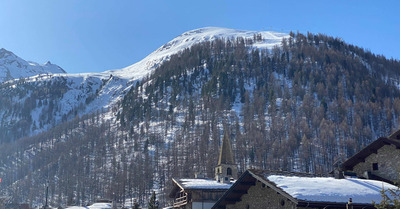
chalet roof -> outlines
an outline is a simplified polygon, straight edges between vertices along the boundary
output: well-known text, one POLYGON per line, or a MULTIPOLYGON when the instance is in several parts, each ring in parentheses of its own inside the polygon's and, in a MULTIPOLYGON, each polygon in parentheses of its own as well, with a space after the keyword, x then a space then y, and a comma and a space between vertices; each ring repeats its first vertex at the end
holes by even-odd
POLYGON ((176 179, 177 183, 184 189, 192 189, 190 190, 199 189, 203 189, 201 190, 208 189, 228 189, 233 185, 231 184, 221 183, 213 179, 176 179))
POLYGON ((374 153, 377 154, 377 150, 384 146, 385 145, 395 145, 397 149, 400 149, 400 131, 395 132, 395 133, 388 137, 381 137, 371 143, 357 153, 353 156, 347 159, 342 165, 342 169, 345 170, 352 170, 355 165, 361 162, 364 162, 367 157, 374 153))
POLYGON ((291 173, 291 175, 276 175, 269 171, 263 170, 255 170, 251 169, 246 171, 235 183, 218 201, 212 209, 225 208, 227 204, 233 204, 235 200, 240 201, 242 195, 247 193, 248 189, 259 181, 266 185, 266 187, 274 190, 299 206, 320 206, 335 205, 339 207, 344 207, 348 200, 352 198, 355 208, 372 206, 372 201, 380 202, 382 198, 380 192, 384 186, 385 189, 392 188, 398 188, 393 185, 379 181, 352 178, 342 179, 337 179, 330 177, 314 177, 301 174, 291 173))
POLYGON ((225 133, 223 139, 222 144, 220 149, 220 153, 218 163, 218 165, 225 164, 231 165, 235 164, 234 161, 233 154, 229 137, 227 133, 225 133))
POLYGON ((175 179, 173 177, 172 182, 173 180, 174 187, 169 195, 172 199, 176 193, 181 190, 187 190, 185 191, 192 190, 209 190, 207 191, 221 190, 225 191, 229 189, 232 185, 232 184, 221 183, 213 179, 187 179, 189 178, 175 179))

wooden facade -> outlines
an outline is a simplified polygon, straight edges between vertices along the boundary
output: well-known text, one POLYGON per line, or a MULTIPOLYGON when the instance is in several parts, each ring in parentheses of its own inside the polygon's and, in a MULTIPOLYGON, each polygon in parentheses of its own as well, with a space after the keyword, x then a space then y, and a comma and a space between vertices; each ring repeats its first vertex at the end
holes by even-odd
POLYGON ((172 179, 174 184, 173 183, 173 188, 169 195, 169 197, 174 199, 173 208, 190 209, 210 209, 225 192, 230 188, 231 184, 220 183, 212 179, 172 179))

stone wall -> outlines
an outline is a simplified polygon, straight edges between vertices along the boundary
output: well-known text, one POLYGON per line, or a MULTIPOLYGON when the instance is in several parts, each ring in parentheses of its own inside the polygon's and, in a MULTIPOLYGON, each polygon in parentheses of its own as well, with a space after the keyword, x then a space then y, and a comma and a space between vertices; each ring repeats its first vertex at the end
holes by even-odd
POLYGON ((399 181, 400 161, 400 149, 396 149, 396 146, 392 145, 385 145, 379 149, 378 148, 377 154, 373 153, 365 159, 365 162, 361 162, 354 166, 353 170, 358 176, 362 176, 366 177, 365 174, 366 171, 370 171, 373 174, 384 178, 393 181, 399 181), (373 163, 377 163, 378 170, 373 169, 373 163))
POLYGON ((237 166, 235 165, 221 164, 215 168, 215 177, 216 181, 221 182, 228 183, 230 182, 230 178, 236 179, 238 178, 237 173, 237 166), (231 170, 231 174, 229 176, 227 173, 228 168, 232 169, 231 170), (227 179, 223 179, 226 177, 227 177, 227 179))
POLYGON ((259 208, 268 209, 292 209, 297 207, 293 202, 282 195, 277 193, 276 191, 268 187, 259 181, 258 180, 255 186, 250 187, 247 194, 242 195, 241 201, 237 202, 233 205, 227 205, 226 209, 261 209, 259 208))

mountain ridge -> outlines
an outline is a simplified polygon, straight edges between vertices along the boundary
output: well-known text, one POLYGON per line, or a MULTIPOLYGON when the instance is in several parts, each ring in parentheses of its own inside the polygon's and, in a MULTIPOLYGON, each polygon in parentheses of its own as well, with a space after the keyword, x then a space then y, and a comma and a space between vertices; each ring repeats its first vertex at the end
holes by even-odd
MULTIPOLYGON (((50 205, 61 206, 91 202, 97 197, 109 198, 121 202, 133 197, 143 204, 149 192, 156 189, 161 204, 166 205, 171 177, 193 177, 194 173, 200 172, 209 177, 213 176, 222 134, 226 133, 231 140, 234 157, 240 172, 248 167, 316 173, 325 173, 332 170, 333 162, 351 156, 375 138, 392 132, 400 123, 400 63, 373 54, 359 47, 348 44, 339 39, 323 35, 292 33, 271 49, 253 47, 265 41, 262 36, 255 33, 244 38, 227 38, 220 36, 211 41, 204 40, 185 49, 179 45, 190 42, 183 34, 162 49, 175 54, 154 54, 135 66, 121 71, 109 71, 95 74, 43 75, 9 81, 0 85, 0 135, 12 131, 19 133, 32 129, 32 124, 40 128, 46 126, 41 133, 30 137, 18 136, 0 146, 0 176, 5 176, 4 185, 8 194, 16 201, 27 201, 39 203, 44 199, 43 187, 49 185, 50 205)), ((188 33, 189 37, 203 37, 204 29, 188 33)), ((9 139, 13 137, 1 135, 0 139, 9 139)), ((210 29, 214 35, 220 29, 210 29)))
POLYGON ((43 64, 39 64, 35 62, 30 61, 26 61, 14 54, 14 53, 3 48, 0 48, 0 83, 9 80, 15 79, 24 78, 41 74, 47 74, 66 73, 62 68, 57 65, 53 64, 49 61, 43 64))
POLYGON ((140 61, 124 68, 115 70, 105 71, 116 75, 130 78, 130 79, 143 77, 149 73, 164 61, 168 59, 171 55, 176 54, 196 44, 206 41, 212 41, 218 38, 235 39, 238 37, 249 38, 253 38, 254 35, 261 34, 265 40, 261 42, 254 44, 254 48, 267 49, 271 49, 275 46, 280 44, 282 38, 289 38, 288 34, 269 31, 248 31, 217 27, 205 27, 188 31, 178 36, 160 47, 140 61))
MULTIPOLYGON (((211 27, 206 27, 189 31, 182 34, 160 47, 140 61, 124 68, 106 71, 98 73, 81 73, 69 74, 64 71, 60 72, 54 72, 48 75, 41 71, 36 73, 24 74, 24 85, 42 85, 53 82, 58 83, 63 86, 64 93, 56 100, 59 106, 58 111, 54 111, 54 117, 46 123, 40 122, 47 109, 33 105, 31 110, 25 110, 31 112, 32 118, 25 118, 33 124, 27 129, 31 131, 30 135, 44 131, 66 120, 70 120, 77 115, 81 116, 85 114, 89 114, 99 110, 110 108, 119 102, 134 84, 154 72, 157 67, 169 60, 172 55, 178 54, 196 44, 207 41, 211 41, 222 38, 235 40, 238 36, 247 39, 253 39, 256 35, 260 35, 264 38, 255 43, 253 47, 261 49, 271 49, 276 45, 281 43, 282 38, 288 37, 288 34, 273 32, 245 31, 225 28, 211 27)), ((48 62, 42 66, 35 63, 23 60, 7 50, 3 49, 3 56, 0 56, 0 60, 7 60, 6 57, 13 57, 13 60, 17 60, 20 65, 32 65, 44 68, 47 66, 56 66, 48 62)), ((19 114, 5 114, 6 109, 0 112, 2 119, 0 122, 0 127, 8 127, 9 121, 17 121, 22 117, 14 116, 19 114)), ((13 85, 20 83, 19 79, 12 81, 8 81, 9 85, 13 85)), ((16 104, 10 103, 6 105, 14 105, 16 104)), ((35 102, 39 105, 39 100, 35 102)), ((23 88, 18 91, 24 91, 23 88)))

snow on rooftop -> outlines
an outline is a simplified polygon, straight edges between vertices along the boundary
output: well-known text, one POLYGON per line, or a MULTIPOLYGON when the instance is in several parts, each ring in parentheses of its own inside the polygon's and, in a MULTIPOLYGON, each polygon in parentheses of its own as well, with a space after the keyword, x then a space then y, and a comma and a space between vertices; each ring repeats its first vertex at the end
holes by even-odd
POLYGON ((267 177, 268 180, 276 184, 275 185, 293 197, 300 200, 315 201, 340 202, 347 202, 351 197, 354 203, 364 203, 371 204, 372 201, 379 202, 382 200, 381 193, 382 188, 389 189, 396 189, 396 186, 380 181, 351 178, 341 179, 337 179, 330 177, 300 177, 290 176, 272 175, 267 177))
POLYGON ((67 207, 67 209, 110 209, 112 208, 112 204, 110 203, 95 203, 89 206, 84 207, 82 206, 75 206, 67 207))
POLYGON ((211 179, 178 179, 180 185, 184 187, 186 189, 224 189, 228 190, 232 185, 233 184, 220 183, 215 180, 211 179))

